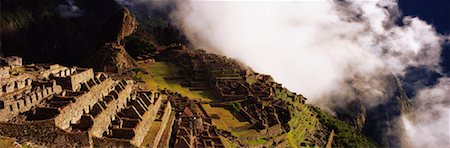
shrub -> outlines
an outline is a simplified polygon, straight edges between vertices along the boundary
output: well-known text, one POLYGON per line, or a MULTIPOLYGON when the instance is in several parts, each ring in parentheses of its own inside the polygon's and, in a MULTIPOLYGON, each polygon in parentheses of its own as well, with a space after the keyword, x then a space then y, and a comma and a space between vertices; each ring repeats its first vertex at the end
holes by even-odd
POLYGON ((130 54, 131 55, 135 57, 142 54, 152 53, 156 52, 156 47, 154 43, 150 42, 148 38, 142 35, 136 34, 132 34, 124 39, 123 44, 125 44, 125 47, 126 49, 130 54))

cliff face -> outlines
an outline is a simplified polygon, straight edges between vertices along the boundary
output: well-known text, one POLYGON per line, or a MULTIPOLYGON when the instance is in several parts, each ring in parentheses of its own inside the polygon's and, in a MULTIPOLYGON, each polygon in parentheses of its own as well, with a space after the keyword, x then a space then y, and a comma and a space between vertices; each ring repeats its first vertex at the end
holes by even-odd
POLYGON ((364 134, 365 134, 373 139, 383 147, 401 147, 403 142, 401 137, 403 137, 405 130, 402 124, 399 124, 399 117, 407 113, 412 112, 411 103, 406 95, 400 82, 396 76, 391 76, 391 80, 393 88, 395 88, 393 96, 386 102, 368 110, 366 115, 367 119, 366 123, 363 129, 364 134))
POLYGON ((120 23, 120 28, 117 35, 117 39, 120 40, 121 40, 130 35, 134 32, 137 27, 137 22, 135 18, 132 14, 128 9, 124 8, 122 11, 121 17, 122 19, 122 23, 120 23))
POLYGON ((336 109, 336 113, 340 119, 345 121, 353 126, 358 129, 358 131, 369 137, 382 147, 401 147, 402 140, 401 138, 404 133, 404 127, 398 122, 401 115, 411 112, 411 104, 399 80, 393 75, 387 77, 390 83, 389 85, 392 89, 388 94, 389 98, 384 102, 372 107, 368 107, 360 100, 353 101, 343 108, 336 109))
POLYGON ((109 34, 112 34, 107 43, 106 43, 101 47, 93 54, 86 61, 85 65, 89 65, 100 71, 117 72, 121 73, 126 69, 135 66, 135 64, 131 56, 127 52, 124 47, 125 46, 120 45, 120 41, 134 32, 137 27, 137 21, 131 13, 127 8, 124 8, 114 16, 108 23, 115 27, 114 32, 109 32, 109 34))

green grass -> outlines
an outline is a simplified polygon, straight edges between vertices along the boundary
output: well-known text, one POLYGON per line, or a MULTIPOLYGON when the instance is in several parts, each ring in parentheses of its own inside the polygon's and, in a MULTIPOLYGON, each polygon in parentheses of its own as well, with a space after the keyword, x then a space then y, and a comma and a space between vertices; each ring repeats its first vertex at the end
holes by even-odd
MULTIPOLYGON (((151 73, 151 74, 140 74, 141 78, 146 82, 150 89, 168 89, 172 91, 180 93, 180 94, 189 98, 204 102, 212 102, 214 97, 212 93, 206 90, 192 91, 187 88, 183 87, 175 80, 167 80, 163 78, 168 77, 174 77, 178 69, 174 64, 167 62, 157 62, 153 64, 139 64, 141 68, 151 73)), ((241 122, 236 118, 232 114, 230 111, 222 107, 212 107, 208 104, 204 104, 202 105, 209 115, 213 114, 217 114, 221 119, 213 119, 213 123, 220 129, 228 131, 231 131, 232 128, 237 127, 243 126, 249 124, 248 122, 241 122)))
MULTIPOLYGON (((292 147, 298 147, 302 142, 308 146, 312 146, 315 144, 306 140, 313 138, 313 134, 318 131, 320 127, 324 126, 330 128, 329 131, 334 130, 335 134, 333 140, 333 147, 372 147, 376 146, 372 142, 343 121, 341 121, 323 112, 318 108, 308 105, 302 104, 298 102, 293 102, 291 97, 289 97, 286 89, 276 89, 276 97, 292 104, 290 107, 292 119, 288 123, 291 129, 286 135, 286 138, 292 147)), ((165 77, 174 77, 178 70, 178 69, 174 64, 167 62, 157 62, 153 64, 140 64, 140 67, 152 74, 142 74, 140 71, 139 74, 151 89, 168 89, 178 93, 191 99, 195 99, 204 102, 211 102, 214 100, 214 96, 208 91, 192 91, 180 85, 177 80, 166 80, 165 77)), ((248 122, 241 122, 235 118, 230 111, 222 107, 212 107, 208 104, 202 104, 202 105, 209 115, 214 114, 218 115, 221 119, 213 119, 213 124, 217 126, 220 129, 230 131, 234 137, 250 137, 259 136, 259 139, 247 141, 247 140, 242 141, 243 143, 251 145, 260 145, 268 142, 264 138, 271 138, 269 137, 265 137, 255 130, 249 130, 233 131, 233 127, 240 127, 248 124, 248 122)), ((225 142, 226 147, 231 147, 236 146, 230 140, 225 142)), ((240 104, 232 104, 235 110, 240 110, 240 104)), ((141 71, 141 69, 135 69, 137 70, 141 71)))
POLYGON ((212 94, 206 91, 192 91, 187 88, 182 87, 178 82, 178 81, 173 80, 169 80, 163 79, 167 77, 171 77, 175 76, 178 69, 174 64, 166 62, 157 62, 153 64, 140 64, 140 67, 149 72, 151 72, 151 74, 140 74, 142 79, 146 82, 150 89, 167 89, 172 91, 177 92, 184 96, 201 101, 210 102, 212 101, 212 94))
POLYGON ((306 140, 307 138, 312 136, 313 133, 315 133, 319 124, 319 119, 316 117, 308 106, 302 106, 301 111, 297 111, 297 114, 294 116, 292 118, 288 123, 291 128, 291 130, 287 133, 286 137, 291 145, 291 146, 296 147, 302 143, 304 143, 307 145, 312 145, 314 144, 307 141, 306 140))
POLYGON ((267 140, 261 138, 259 139, 248 141, 246 142, 250 145, 261 145, 267 143, 267 140))
POLYGON ((319 118, 321 123, 327 127, 330 131, 334 129, 335 133, 333 140, 332 147, 376 147, 376 146, 375 142, 374 142, 363 135, 356 130, 356 129, 345 122, 338 119, 332 116, 327 114, 321 110, 317 107, 312 107, 313 111, 316 112, 319 118))
POLYGON ((246 83, 252 84, 256 82, 256 77, 254 76, 248 76, 246 81, 248 82, 246 83))
POLYGON ((239 148, 240 146, 235 143, 234 143, 228 139, 224 137, 220 136, 220 138, 225 148, 239 148))
POLYGON ((202 106, 206 111, 209 115, 214 114, 218 115, 221 118, 219 119, 213 119, 213 123, 220 129, 232 132, 232 130, 231 129, 235 127, 240 127, 249 124, 248 122, 242 122, 240 121, 236 118, 234 116, 230 111, 222 107, 212 107, 208 104, 202 104, 202 106))
MULTIPOLYGON (((147 64, 141 63, 139 64, 140 68, 137 68, 136 71, 139 71, 139 75, 146 83, 150 89, 168 89, 172 91, 177 92, 191 99, 195 99, 202 102, 211 102, 214 100, 214 96, 211 92, 206 90, 192 91, 187 88, 183 87, 175 80, 167 80, 163 78, 168 77, 173 77, 177 73, 178 69, 174 64, 167 62, 157 62, 153 64, 147 64), (143 74, 141 68, 146 71, 151 74, 143 74)), ((233 114, 228 110, 222 107, 212 107, 208 104, 202 104, 203 107, 209 115, 213 114, 217 114, 221 119, 213 119, 213 124, 217 126, 218 129, 220 129, 232 132, 232 128, 244 126, 250 124, 247 122, 242 122, 235 118, 233 114)), ((228 141, 228 143, 224 142, 227 147, 239 147, 232 142, 228 141)), ((242 131, 243 135, 247 131, 242 131)))

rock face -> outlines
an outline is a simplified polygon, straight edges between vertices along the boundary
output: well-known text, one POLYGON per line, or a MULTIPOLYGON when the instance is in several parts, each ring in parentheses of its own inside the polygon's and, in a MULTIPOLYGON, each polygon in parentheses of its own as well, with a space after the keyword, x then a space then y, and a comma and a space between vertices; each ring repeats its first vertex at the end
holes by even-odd
POLYGON ((392 86, 397 89, 393 91, 395 95, 390 98, 384 103, 367 110, 367 120, 364 127, 363 132, 383 147, 401 147, 403 142, 401 137, 403 137, 405 130, 402 124, 399 124, 399 117, 404 114, 412 112, 411 104, 397 77, 393 76, 391 78, 392 86))
POLYGON ((348 104, 345 108, 340 108, 336 110, 336 113, 339 118, 349 123, 353 126, 357 128, 359 132, 361 132, 365 124, 366 120, 366 109, 363 105, 361 101, 362 100, 356 100, 349 103, 348 104))
POLYGON ((122 11, 121 17, 122 19, 122 23, 120 23, 119 32, 118 30, 117 36, 117 40, 121 40, 125 38, 127 36, 131 35, 137 27, 137 22, 135 18, 130 11, 126 8, 125 7, 122 11))
POLYGON ((135 65, 134 61, 132 59, 126 51, 124 47, 121 45, 114 43, 106 43, 103 47, 98 50, 88 61, 97 70, 108 72, 115 72, 122 73, 125 69, 130 68, 135 65))
POLYGON ((91 56, 89 58, 85 64, 93 66, 96 70, 108 72, 113 72, 122 73, 126 69, 135 66, 135 64, 131 56, 127 52, 124 47, 125 46, 120 45, 120 41, 134 32, 137 27, 137 22, 135 18, 132 14, 127 8, 123 8, 122 11, 114 16, 108 23, 114 26, 111 27, 115 27, 114 32, 105 32, 105 34, 114 34, 111 39, 106 40, 111 42, 106 43, 91 56))

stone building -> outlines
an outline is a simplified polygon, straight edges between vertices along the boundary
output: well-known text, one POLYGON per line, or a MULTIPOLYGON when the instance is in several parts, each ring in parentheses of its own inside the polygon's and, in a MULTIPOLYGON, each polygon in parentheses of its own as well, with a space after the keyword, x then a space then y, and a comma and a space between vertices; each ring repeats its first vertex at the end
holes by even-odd
POLYGON ((69 147, 86 147, 93 146, 97 147, 113 146, 133 147, 148 146, 155 147, 168 145, 174 118, 171 103, 166 95, 159 91, 142 91, 134 90, 134 80, 114 80, 104 73, 97 73, 89 68, 66 67, 55 64, 51 65, 46 64, 20 65, 15 62, 15 66, 7 65, 1 68, 0 95, 0 136, 15 137, 20 141, 26 141, 46 146, 69 147), (156 129, 155 134, 149 134, 152 129, 156 129))
POLYGON ((8 57, 4 57, 6 58, 1 57, 0 60, 0 65, 3 66, 22 66, 22 58, 15 56, 12 56, 8 57))

